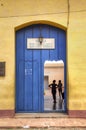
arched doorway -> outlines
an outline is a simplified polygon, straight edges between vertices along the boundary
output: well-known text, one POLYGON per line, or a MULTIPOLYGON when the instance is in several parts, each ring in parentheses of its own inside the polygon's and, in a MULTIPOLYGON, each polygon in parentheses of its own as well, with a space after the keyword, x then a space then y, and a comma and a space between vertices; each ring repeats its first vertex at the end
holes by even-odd
MULTIPOLYGON (((35 24, 16 31, 16 112, 44 112, 44 62, 47 60, 55 60, 55 61, 59 60, 63 60, 64 62, 64 80, 65 96, 66 94, 66 32, 63 30, 49 25, 41 24, 35 24), (38 42, 37 40, 41 35, 46 41, 44 46, 42 47, 41 47, 43 43, 39 42, 40 45, 35 45, 39 43, 38 42), (53 41, 53 45, 52 43, 53 41), (32 45, 33 43, 33 47, 32 45), (49 45, 50 44, 52 45, 49 45)), ((65 107, 64 112, 66 109, 66 99, 65 102, 65 107)))

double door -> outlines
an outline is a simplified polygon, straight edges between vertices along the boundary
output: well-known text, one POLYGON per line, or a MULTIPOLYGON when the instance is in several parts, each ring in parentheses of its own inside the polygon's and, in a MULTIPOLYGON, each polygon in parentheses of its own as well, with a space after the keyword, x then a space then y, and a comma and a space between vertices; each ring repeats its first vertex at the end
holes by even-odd
POLYGON ((53 60, 57 61, 58 60, 63 60, 64 62, 64 88, 66 85, 66 35, 65 31, 58 28, 53 27, 48 25, 38 24, 37 25, 33 25, 19 30, 16 32, 16 112, 43 112, 44 110, 44 62, 47 60, 53 61, 53 60), (50 49, 35 49, 27 48, 27 39, 32 38, 39 38, 40 34, 41 32, 42 37, 45 38, 53 38, 55 42, 55 47, 50 49), (40 27, 41 25, 41 29, 40 31, 40 27))

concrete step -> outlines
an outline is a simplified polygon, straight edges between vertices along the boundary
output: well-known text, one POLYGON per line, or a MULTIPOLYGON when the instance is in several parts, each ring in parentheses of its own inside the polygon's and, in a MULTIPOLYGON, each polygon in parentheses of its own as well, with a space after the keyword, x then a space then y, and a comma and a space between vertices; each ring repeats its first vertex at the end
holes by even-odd
POLYGON ((65 118, 66 117, 67 119, 68 115, 67 114, 62 112, 62 113, 57 112, 59 113, 53 113, 55 112, 51 113, 47 112, 49 113, 19 113, 15 114, 15 118, 62 118, 60 117, 65 118))

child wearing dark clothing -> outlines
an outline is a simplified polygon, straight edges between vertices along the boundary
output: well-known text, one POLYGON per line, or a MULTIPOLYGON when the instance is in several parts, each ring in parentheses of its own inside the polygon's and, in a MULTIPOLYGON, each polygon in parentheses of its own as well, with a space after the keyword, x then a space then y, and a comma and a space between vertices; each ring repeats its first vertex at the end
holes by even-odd
POLYGON ((60 79, 58 83, 58 90, 60 99, 62 95, 62 84, 60 79))
POLYGON ((56 80, 53 80, 53 83, 48 86, 52 89, 51 90, 54 102, 55 104, 56 102, 56 90, 57 86, 56 82, 55 84, 56 80))

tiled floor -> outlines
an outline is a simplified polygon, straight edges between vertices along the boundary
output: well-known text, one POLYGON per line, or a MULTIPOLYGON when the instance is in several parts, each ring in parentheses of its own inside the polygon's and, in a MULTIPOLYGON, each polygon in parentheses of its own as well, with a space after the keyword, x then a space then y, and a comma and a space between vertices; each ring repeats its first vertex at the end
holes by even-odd
POLYGON ((53 111, 51 112, 56 111, 64 111, 64 105, 65 105, 63 100, 60 98, 59 97, 57 93, 56 96, 56 102, 58 103, 53 103, 52 94, 51 95, 51 90, 47 90, 49 89, 45 90, 44 101, 44 110, 47 111, 53 111))

